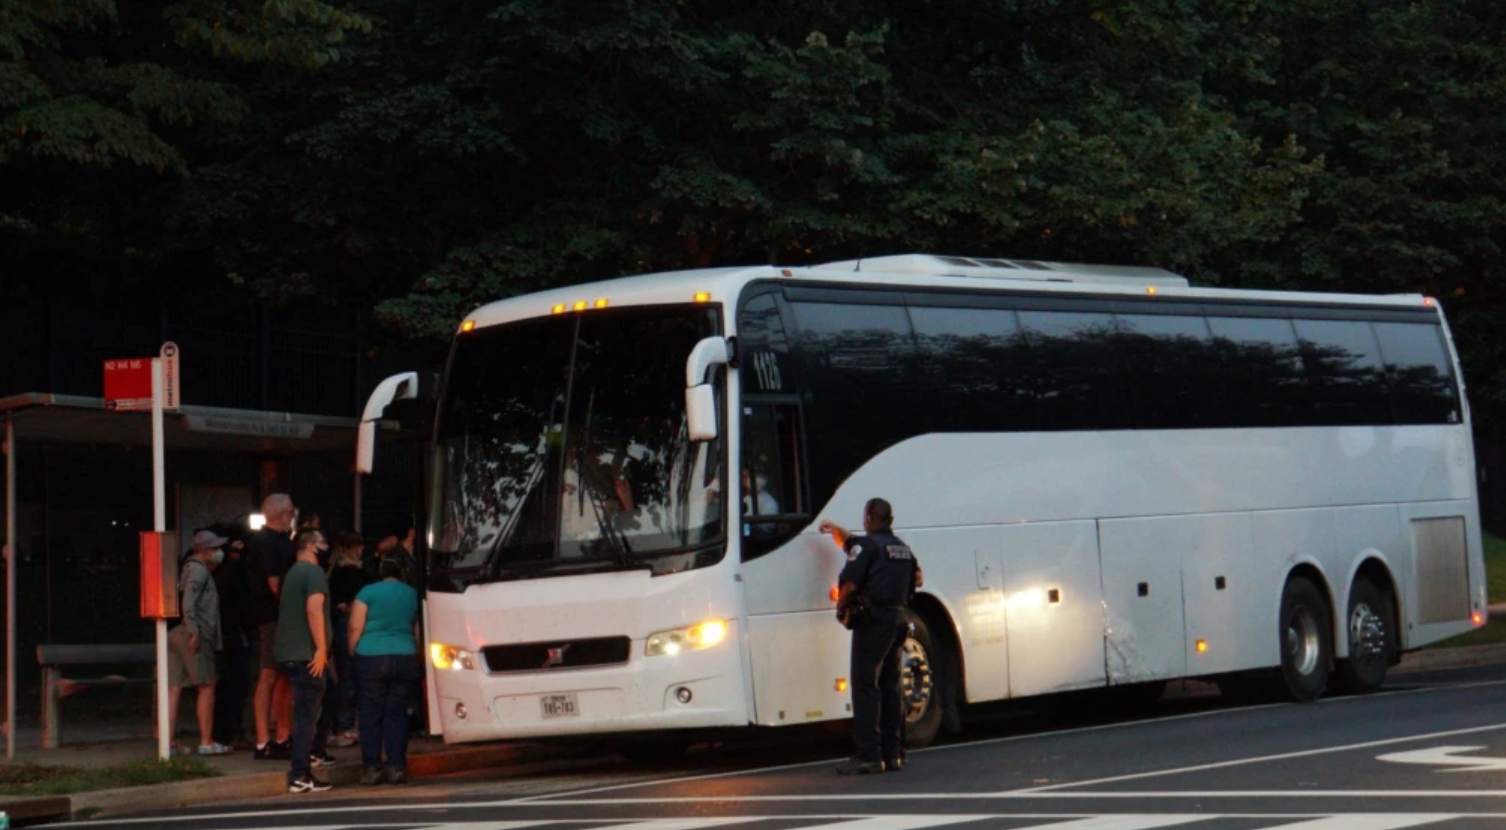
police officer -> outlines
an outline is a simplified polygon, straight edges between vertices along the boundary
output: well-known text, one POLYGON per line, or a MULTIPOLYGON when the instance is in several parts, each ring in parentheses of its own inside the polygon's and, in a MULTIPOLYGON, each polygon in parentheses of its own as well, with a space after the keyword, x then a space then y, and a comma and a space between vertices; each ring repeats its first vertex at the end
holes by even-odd
POLYGON ((838 774, 851 775, 901 770, 903 755, 903 714, 901 708, 900 669, 907 624, 903 612, 922 580, 919 564, 910 548, 892 533, 893 509, 887 501, 874 497, 864 507, 863 525, 866 535, 852 536, 831 521, 822 521, 819 531, 830 535, 847 553, 847 562, 839 577, 838 617, 853 631, 850 670, 854 713, 853 736, 855 752, 849 762, 837 768, 838 774))

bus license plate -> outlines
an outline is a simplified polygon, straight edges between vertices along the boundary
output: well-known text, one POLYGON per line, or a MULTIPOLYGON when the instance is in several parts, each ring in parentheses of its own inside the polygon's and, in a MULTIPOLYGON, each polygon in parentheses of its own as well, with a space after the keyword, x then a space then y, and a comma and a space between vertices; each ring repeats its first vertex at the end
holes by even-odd
POLYGON ((573 694, 558 694, 556 695, 545 695, 540 698, 541 711, 543 719, 548 719, 564 717, 576 717, 580 713, 577 695, 573 694))

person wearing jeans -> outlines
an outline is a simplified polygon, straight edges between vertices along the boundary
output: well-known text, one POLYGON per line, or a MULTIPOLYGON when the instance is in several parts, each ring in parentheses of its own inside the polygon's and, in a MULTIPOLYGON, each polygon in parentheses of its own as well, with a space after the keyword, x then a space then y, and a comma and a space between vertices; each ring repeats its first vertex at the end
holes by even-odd
POLYGON ((330 789, 330 784, 318 781, 311 774, 312 761, 318 760, 321 764, 331 761, 323 752, 329 720, 324 709, 330 687, 327 669, 330 626, 327 578, 318 564, 318 552, 329 549, 322 533, 316 530, 299 532, 295 542, 298 558, 281 583, 274 655, 277 664, 292 686, 293 710, 288 788, 291 793, 319 792, 330 789))
POLYGON ((386 555, 379 564, 380 582, 361 588, 352 606, 348 636, 354 658, 357 681, 358 721, 363 768, 361 783, 365 785, 406 783, 406 755, 409 733, 407 709, 423 677, 418 640, 417 618, 419 607, 418 593, 408 584, 407 564, 401 556, 386 555))

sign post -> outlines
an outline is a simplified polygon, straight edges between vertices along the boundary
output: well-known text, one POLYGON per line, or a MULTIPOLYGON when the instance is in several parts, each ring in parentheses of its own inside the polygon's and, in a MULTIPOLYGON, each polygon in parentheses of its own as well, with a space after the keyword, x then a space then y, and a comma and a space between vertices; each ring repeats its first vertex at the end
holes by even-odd
MULTIPOLYGON (((151 411, 153 462, 154 530, 158 534, 165 532, 165 479, 163 402, 164 382, 163 360, 151 359, 151 411)), ((169 760, 172 736, 168 734, 169 708, 168 703, 167 642, 167 619, 159 616, 156 621, 156 698, 159 761, 169 760)))

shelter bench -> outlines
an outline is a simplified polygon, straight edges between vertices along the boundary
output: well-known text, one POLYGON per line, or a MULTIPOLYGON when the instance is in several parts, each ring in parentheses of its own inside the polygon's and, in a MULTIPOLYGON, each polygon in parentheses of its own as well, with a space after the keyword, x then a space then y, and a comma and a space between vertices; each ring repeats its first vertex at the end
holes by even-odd
POLYGON ((62 743, 61 715, 61 700, 63 689, 73 686, 112 685, 143 683, 155 685, 155 671, 156 653, 154 644, 42 644, 37 646, 37 658, 42 670, 42 748, 57 748, 62 743), (146 664, 153 669, 151 677, 132 677, 112 676, 85 678, 65 678, 62 672, 63 666, 96 665, 120 665, 124 664, 146 664))

